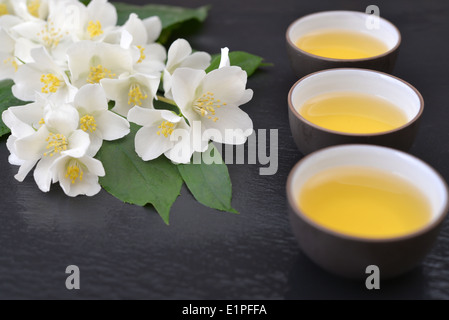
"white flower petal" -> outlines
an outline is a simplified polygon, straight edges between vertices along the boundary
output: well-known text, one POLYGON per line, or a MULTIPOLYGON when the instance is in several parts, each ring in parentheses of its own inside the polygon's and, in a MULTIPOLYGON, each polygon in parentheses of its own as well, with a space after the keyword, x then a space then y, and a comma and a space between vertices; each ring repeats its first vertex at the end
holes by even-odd
POLYGON ((16 154, 19 158, 24 160, 29 161, 39 160, 43 155, 46 151, 46 148, 48 144, 46 141, 50 133, 45 125, 38 130, 35 134, 21 138, 16 140, 15 145, 16 154))
POLYGON ((167 70, 171 73, 175 72, 174 71, 178 66, 183 61, 192 53, 192 49, 189 43, 184 39, 179 39, 175 41, 174 41, 172 45, 170 47, 168 51, 167 70))
POLYGON ((41 47, 41 45, 26 38, 20 38, 16 40, 15 49, 15 56, 22 61, 26 63, 30 63, 34 62, 33 58, 31 56, 31 51, 32 49, 41 47))
POLYGON ((13 135, 10 135, 7 140, 6 143, 7 148, 11 155, 10 155, 9 159, 9 163, 12 165, 21 166, 24 162, 25 161, 16 156, 15 143, 17 139, 18 138, 13 135))
POLYGON ((165 62, 165 61, 167 57, 167 52, 165 48, 165 47, 158 43, 153 43, 145 46, 145 51, 146 59, 155 60, 162 61, 160 62, 165 62))
POLYGON ((148 94, 150 98, 152 97, 156 97, 158 89, 159 89, 160 81, 160 74, 154 75, 134 74, 129 78, 133 81, 141 85, 146 92, 146 94, 148 94))
POLYGON ((162 118, 172 123, 176 124, 180 123, 183 119, 183 118, 177 115, 173 112, 168 110, 161 110, 161 114, 162 118))
POLYGON ((39 64, 40 69, 47 69, 54 70, 59 69, 59 68, 52 58, 48 52, 44 47, 39 47, 41 48, 36 48, 31 50, 30 52, 31 56, 35 62, 39 64))
MULTIPOLYGON (((121 45, 122 38, 123 36, 122 31, 124 31, 120 28, 116 28, 113 28, 107 32, 102 40, 105 43, 113 44, 117 45, 121 45)), ((126 46, 122 47, 125 48, 129 48, 126 46)), ((129 42, 130 42, 133 40, 131 39, 129 42)))
POLYGON ((133 41, 132 40, 132 45, 143 45, 147 44, 147 31, 143 22, 138 18, 137 14, 133 13, 131 13, 127 21, 124 25, 123 28, 132 35, 133 41))
POLYGON ((66 169, 68 162, 72 159, 71 157, 63 155, 59 157, 54 161, 49 169, 51 172, 51 178, 54 183, 56 183, 60 181, 62 177, 66 176, 66 169))
POLYGON ((89 19, 93 21, 100 21, 103 28, 111 26, 115 26, 117 23, 117 12, 114 6, 106 0, 92 0, 87 7, 87 10, 89 15, 89 19))
POLYGON ((20 182, 23 182, 26 177, 36 164, 38 160, 25 161, 17 157, 15 153, 15 141, 18 139, 12 135, 11 134, 7 141, 7 147, 11 154, 8 158, 10 164, 18 166, 20 166, 18 173, 15 175, 15 179, 20 182))
POLYGON ((22 182, 23 182, 26 177, 36 164, 38 160, 25 161, 17 157, 15 153, 15 141, 18 139, 12 135, 8 138, 7 143, 7 147, 11 154, 8 158, 10 164, 18 166, 20 166, 18 173, 14 176, 17 181, 22 182))
POLYGON ((221 59, 220 63, 219 68, 220 69, 224 67, 229 67, 230 65, 229 50, 230 49, 226 47, 221 49, 221 59))
POLYGON ((35 62, 25 64, 19 68, 14 77, 15 84, 12 89, 15 96, 20 99, 26 101, 33 101, 36 93, 40 93, 49 95, 64 102, 70 100, 73 88, 69 83, 68 77, 65 75, 64 70, 59 67, 48 53, 46 49, 42 47, 43 48, 32 49, 31 52, 32 57, 35 62), (48 92, 49 86, 53 83, 47 84, 42 81, 42 76, 46 76, 51 75, 59 79, 60 82, 56 88, 56 93, 48 92))
POLYGON ((62 134, 67 137, 75 130, 79 127, 79 114, 77 110, 72 106, 68 104, 64 104, 53 108, 49 109, 45 114, 44 118, 46 126, 53 132, 62 134))
POLYGON ((122 117, 113 113, 113 112, 108 111, 103 113, 95 119, 97 124, 97 128, 102 134, 103 139, 109 141, 116 140, 121 138, 129 134, 130 130, 130 126, 128 121, 122 117))
POLYGON ((240 67, 225 67, 220 69, 211 71, 210 73, 205 76, 203 87, 203 92, 210 92, 214 93, 215 97, 225 103, 234 105, 239 103, 245 93, 247 80, 247 75, 240 67))
POLYGON ((83 184, 75 185, 72 189, 72 196, 79 195, 85 195, 89 197, 92 197, 98 194, 101 190, 102 189, 98 181, 99 181, 98 176, 96 176, 92 174, 87 174, 85 178, 83 180, 83 184))
POLYGON ((248 114, 238 108, 230 108, 224 107, 217 110, 216 116, 218 119, 218 121, 214 122, 210 120, 203 120, 203 125, 208 129, 216 129, 220 131, 222 137, 214 137, 213 141, 220 143, 230 144, 237 145, 245 143, 247 139, 247 137, 251 135, 253 131, 253 123, 251 119, 248 114), (226 130, 232 130, 233 135, 226 134, 226 130))
POLYGON ((90 144, 88 149, 86 152, 86 156, 94 156, 98 153, 101 148, 103 144, 103 139, 101 135, 101 132, 97 132, 89 134, 90 142, 90 144))
MULTIPOLYGON (((161 74, 165 67, 165 65, 163 62, 155 60, 151 60, 147 58, 144 62, 136 64, 134 67, 136 72, 143 74, 161 74)), ((12 72, 10 71, 9 71, 8 75, 12 72)))
POLYGON ((166 69, 165 68, 163 75, 163 82, 164 96, 168 99, 169 99, 173 100, 172 85, 172 76, 168 70, 166 69))
POLYGON ((34 21, 29 21, 18 24, 11 28, 12 32, 17 34, 21 37, 32 41, 38 43, 42 42, 40 41, 40 37, 38 35, 39 31, 43 30, 47 25, 48 24, 44 21, 40 20, 32 20, 34 21))
POLYGON ((128 116, 128 121, 135 123, 141 126, 150 126, 158 122, 162 122, 163 120, 160 110, 150 109, 148 109, 136 106, 129 111, 128 116))
POLYGON ((105 176, 105 170, 103 166, 102 162, 94 158, 90 157, 84 157, 79 160, 88 168, 89 172, 97 176, 101 177, 105 176))
POLYGON ((238 103, 238 105, 243 105, 247 103, 252 100, 254 94, 253 90, 249 89, 246 89, 241 99, 238 103))
POLYGON ((82 87, 78 92, 75 97, 74 104, 80 113, 81 116, 98 112, 106 112, 108 109, 108 103, 104 89, 98 84, 89 84, 82 87))
POLYGON ((166 152, 172 148, 173 144, 170 140, 170 138, 163 135, 156 134, 161 130, 156 126, 142 127, 137 133, 135 139, 135 145, 137 154, 145 161, 150 161, 156 159, 166 152))
POLYGON ((9 54, 0 54, 0 65, 3 61, 3 65, 1 65, 0 70, 0 81, 5 80, 12 80, 14 77, 16 72, 16 68, 13 64, 13 62, 18 63, 15 58, 9 54))
MULTIPOLYGON (((71 193, 72 185, 72 184, 71 180, 67 179, 68 178, 64 179, 61 177, 58 181, 65 194, 68 196, 70 196, 69 194, 73 194, 74 193, 71 193)), ((75 197, 76 196, 71 196, 73 197, 75 197)))
POLYGON ((61 155, 64 155, 72 157, 77 158, 83 157, 86 153, 90 145, 90 141, 89 134, 81 130, 75 130, 68 138, 68 150, 66 151, 61 152, 61 155))
POLYGON ((88 83, 88 78, 92 67, 96 67, 100 65, 103 68, 109 70, 110 74, 116 77, 127 72, 132 72, 133 58, 130 51, 122 48, 118 45, 88 41, 81 41, 71 46, 67 51, 69 66, 72 76, 72 81, 75 86, 79 88, 88 83))
POLYGON ((44 110, 44 106, 42 101, 37 98, 39 100, 33 103, 21 106, 11 107, 7 110, 9 110, 21 121, 31 126, 38 124, 43 117, 44 110))
POLYGON ((211 57, 208 53, 204 52, 195 52, 184 60, 180 65, 179 67, 185 67, 189 68, 205 70, 206 69, 210 66, 211 62, 211 57))
POLYGON ((85 173, 82 182, 77 181, 74 185, 69 179, 62 179, 59 181, 61 187, 67 196, 71 197, 75 197, 83 195, 89 196, 93 196, 97 194, 101 191, 101 187, 98 182, 98 177, 90 173, 85 173))
POLYGON ((24 180, 35 166, 37 162, 37 160, 33 161, 25 161, 20 167, 18 172, 14 177, 17 181, 21 182, 25 181, 24 180))
POLYGON ((140 106, 153 109, 153 100, 156 95, 160 81, 160 77, 157 76, 138 74, 122 76, 120 79, 114 80, 109 80, 105 79, 101 82, 107 95, 111 100, 115 100, 115 105, 113 111, 121 115, 126 116, 131 108, 136 104, 140 103, 140 106), (139 89, 141 96, 137 96, 134 90, 139 89))
POLYGON ((49 21, 53 24, 49 28, 54 27, 56 31, 59 29, 63 32, 68 32, 72 36, 73 36, 80 32, 82 28, 87 24, 88 15, 86 6, 79 1, 69 0, 49 0, 49 13, 47 21, 49 21))
POLYGON ((191 134, 192 132, 191 128, 186 124, 185 120, 182 120, 177 126, 177 127, 171 138, 174 145, 169 151, 165 152, 165 156, 173 162, 178 164, 183 163, 181 164, 189 163, 191 159, 194 152, 194 147, 191 134))
POLYGON ((10 164, 16 166, 20 166, 27 162, 21 159, 16 155, 15 146, 15 142, 17 139, 15 136, 11 135, 10 135, 7 140, 6 144, 7 148, 10 153, 8 160, 10 164))
POLYGON ((24 22, 23 19, 20 18, 16 16, 10 15, 4 15, 0 17, 0 27, 6 30, 10 30, 13 27, 24 22))
POLYGON ((129 49, 131 47, 133 40, 133 36, 127 30, 123 30, 121 34, 120 42, 120 46, 125 49, 129 49))
POLYGON ((150 17, 143 20, 143 23, 146 29, 147 33, 147 43, 152 43, 156 41, 160 36, 162 29, 162 23, 159 17, 157 16, 153 16, 155 17, 150 17))
POLYGON ((49 192, 50 190, 52 178, 52 173, 50 169, 56 159, 55 157, 43 157, 39 162, 36 167, 34 171, 34 177, 35 181, 39 188, 42 192, 49 192))
MULTIPOLYGON (((148 45, 142 46, 144 55, 144 59, 142 61, 135 64, 134 67, 137 72, 144 74, 153 74, 162 72, 165 68, 165 62, 167 54, 165 48, 161 45, 157 43, 153 43, 148 45)), ((138 53, 138 59, 135 61, 140 61, 141 57, 141 52, 137 47, 136 49, 138 53)))
POLYGON ((93 192, 86 190, 90 190, 98 184, 98 177, 106 175, 101 162, 91 157, 74 158, 67 156, 60 156, 53 164, 50 169, 53 182, 59 182, 65 192, 74 196, 85 194, 89 195, 93 192), (67 168, 75 163, 78 163, 83 171, 83 177, 81 181, 78 177, 74 184, 71 178, 67 176, 67 168), (78 188, 74 186, 78 184, 78 188))
POLYGON ((11 153, 8 158, 8 162, 12 165, 17 166, 21 166, 26 162, 18 158, 15 154, 11 153))
POLYGON ((36 92, 41 92, 42 88, 44 85, 40 80, 43 72, 35 68, 32 63, 23 65, 15 74, 14 79, 15 83, 12 88, 12 92, 15 97, 20 100, 25 101, 33 101, 35 96, 36 92))
POLYGON ((124 49, 119 46, 111 45, 102 43, 98 43, 97 52, 104 67, 109 69, 113 71, 118 75, 128 72, 132 72, 132 68, 133 62, 132 57, 129 51, 124 49))
POLYGON ((183 113, 188 117, 184 112, 187 108, 191 106, 195 99, 197 90, 206 75, 205 71, 187 68, 180 68, 175 71, 172 78, 172 90, 173 98, 176 103, 183 113))
POLYGON ((115 107, 111 110, 114 112, 124 117, 126 117, 126 116, 130 110, 131 106, 127 103, 120 103, 116 101, 115 107))
POLYGON ((34 134, 34 129, 28 124, 20 120, 14 113, 12 109, 14 108, 9 108, 9 109, 3 112, 2 115, 2 119, 5 125, 11 130, 11 134, 16 137, 19 138, 25 137, 34 134))
POLYGON ((101 85, 103 88, 108 99, 113 100, 115 101, 128 94, 130 85, 129 83, 129 79, 127 78, 123 78, 121 79, 105 79, 101 80, 101 85))
POLYGON ((176 144, 173 148, 164 153, 165 156, 171 161, 176 164, 186 164, 190 163, 191 159, 192 159, 193 151, 190 147, 189 144, 179 143, 181 144, 176 144))
POLYGON ((15 41, 11 37, 3 28, 0 28, 0 42, 2 45, 0 48, 0 52, 7 53, 13 53, 15 45, 15 41))

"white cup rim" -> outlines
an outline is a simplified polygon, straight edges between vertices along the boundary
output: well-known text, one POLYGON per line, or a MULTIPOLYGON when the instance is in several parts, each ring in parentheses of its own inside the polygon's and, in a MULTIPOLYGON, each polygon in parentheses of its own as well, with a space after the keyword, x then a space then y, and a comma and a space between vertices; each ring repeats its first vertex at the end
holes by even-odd
POLYGON ((412 238, 425 234, 437 227, 445 218, 448 214, 449 206, 449 189, 445 180, 440 173, 427 163, 420 159, 410 154, 391 148, 381 146, 358 144, 333 146, 322 149, 308 155, 301 159, 291 170, 287 182, 287 200, 295 215, 304 220, 310 225, 317 229, 340 238, 356 241, 370 243, 383 243, 406 240, 412 238), (371 149, 372 152, 380 150, 389 153, 393 156, 404 157, 420 166, 429 170, 434 177, 439 180, 444 190, 445 197, 444 202, 443 209, 436 213, 436 217, 417 230, 407 234, 398 236, 381 238, 373 238, 351 235, 340 232, 324 226, 316 222, 303 213, 296 203, 293 187, 296 172, 307 162, 311 161, 314 157, 318 157, 330 152, 338 151, 345 152, 345 150, 354 149, 354 148, 365 149, 371 149))
POLYGON ((311 13, 303 16, 295 20, 291 23, 287 29, 286 34, 286 39, 288 44, 297 51, 310 57, 327 61, 336 62, 360 62, 372 60, 381 58, 386 56, 397 50, 401 44, 402 40, 401 34, 398 28, 391 22, 383 17, 378 17, 382 22, 387 24, 391 26, 396 33, 398 37, 396 44, 390 49, 378 55, 373 56, 365 58, 355 59, 342 59, 325 57, 313 54, 303 50, 296 46, 295 42, 290 38, 291 31, 301 20, 312 17, 316 16, 334 14, 338 13, 357 14, 370 16, 364 12, 347 10, 330 10, 328 11, 323 11, 311 13))
POLYGON ((335 68, 331 69, 327 69, 314 72, 303 77, 296 82, 289 91, 288 98, 288 104, 291 111, 297 118, 308 125, 325 132, 346 136, 355 137, 366 137, 381 136, 399 131, 409 126, 417 121, 421 117, 424 110, 424 100, 420 92, 412 85, 406 81, 390 74, 375 70, 359 68, 335 68), (395 81, 400 82, 411 89, 415 93, 419 100, 419 109, 416 115, 402 126, 386 131, 371 133, 352 133, 329 129, 320 126, 310 121, 303 117, 294 105, 293 100, 293 94, 298 85, 299 85, 305 80, 324 73, 335 72, 341 72, 341 71, 366 72, 373 74, 379 74, 387 77, 395 81))

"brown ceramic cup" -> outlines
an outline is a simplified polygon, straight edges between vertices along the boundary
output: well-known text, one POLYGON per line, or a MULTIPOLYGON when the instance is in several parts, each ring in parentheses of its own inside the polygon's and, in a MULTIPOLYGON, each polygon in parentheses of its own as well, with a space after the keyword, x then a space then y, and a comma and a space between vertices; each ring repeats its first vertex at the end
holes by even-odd
POLYGON ((419 123, 424 107, 424 101, 420 93, 413 86, 398 78, 381 72, 365 69, 343 68, 337 69, 323 70, 307 76, 298 81, 291 89, 288 98, 290 128, 295 142, 300 151, 305 154, 330 146, 342 144, 372 144, 384 146, 406 151, 412 146, 418 130, 419 123), (373 95, 384 98, 402 110, 406 115, 408 122, 404 125, 393 130, 376 133, 364 134, 358 134, 348 133, 326 129, 306 120, 298 111, 306 101, 318 95, 330 92, 349 92, 347 91, 373 95))
POLYGON ((391 73, 394 67, 398 53, 401 41, 401 36, 399 30, 390 22, 380 17, 377 24, 370 27, 370 20, 372 16, 365 13, 353 11, 326 11, 312 14, 303 17, 293 22, 289 27, 286 33, 287 49, 288 56, 295 74, 300 77, 320 70, 343 67, 372 69, 388 73, 391 73), (380 55, 361 59, 336 59, 323 57, 312 54, 298 48, 295 43, 305 34, 324 29, 340 29, 361 32, 374 37, 380 40, 386 44, 388 50, 380 55))
POLYGON ((448 212, 448 189, 444 180, 437 172, 424 162, 408 154, 394 149, 377 146, 361 145, 348 145, 327 148, 316 152, 304 158, 292 169, 287 182, 287 195, 291 225, 300 247, 309 258, 322 268, 334 274, 354 279, 367 278, 366 270, 368 266, 374 265, 380 268, 380 277, 384 279, 394 277, 404 273, 417 266, 429 251, 438 235, 440 227, 448 212), (353 166, 373 168, 398 175, 417 187, 428 200, 431 208, 431 219, 417 231, 403 236, 381 239, 372 239, 346 235, 322 226, 309 218, 302 210, 298 198, 304 184, 313 176, 325 170, 342 166, 353 166))

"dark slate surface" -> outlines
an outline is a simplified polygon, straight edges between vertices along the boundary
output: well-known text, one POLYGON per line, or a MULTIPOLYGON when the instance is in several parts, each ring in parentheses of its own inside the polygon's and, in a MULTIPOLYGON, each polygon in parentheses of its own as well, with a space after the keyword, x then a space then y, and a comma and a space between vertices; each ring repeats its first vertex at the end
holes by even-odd
MULTIPOLYGON (((217 52, 225 45, 234 50, 245 50, 262 56, 275 65, 258 72, 248 83, 255 92, 255 99, 244 108, 254 120, 256 129, 279 129, 279 171, 275 176, 260 177, 258 165, 231 165, 230 171, 234 186, 234 207, 242 213, 238 216, 214 211, 198 205, 185 188, 172 211, 171 227, 167 227, 152 209, 126 205, 104 192, 93 198, 68 199, 57 186, 48 194, 42 194, 30 178, 20 185, 13 178, 16 169, 8 164, 4 137, 0 141, 0 298, 76 298, 201 299, 268 299, 353 298, 449 299, 449 223, 445 224, 437 244, 421 266, 405 276, 382 284, 379 292, 367 292, 363 282, 353 282, 333 277, 313 265, 299 250, 292 235, 286 213, 285 184, 288 172, 301 157, 294 145, 288 129, 286 97, 291 85, 297 80, 290 70, 285 51, 284 35, 288 24, 298 17, 316 11, 336 9, 364 10, 371 2, 365 1, 227 0, 213 2, 210 16, 202 31, 189 39, 195 49, 217 52), (81 291, 69 292, 65 287, 65 268, 73 263, 81 268, 81 291)), ((377 1, 382 15, 397 25, 403 36, 402 48, 394 74, 415 85, 423 93, 426 103, 421 130, 411 153, 430 163, 447 179, 449 175, 449 106, 447 100, 449 91, 448 58, 449 2, 441 1, 377 1)), ((211 2, 205 1, 168 0, 163 3, 194 7, 211 2)))

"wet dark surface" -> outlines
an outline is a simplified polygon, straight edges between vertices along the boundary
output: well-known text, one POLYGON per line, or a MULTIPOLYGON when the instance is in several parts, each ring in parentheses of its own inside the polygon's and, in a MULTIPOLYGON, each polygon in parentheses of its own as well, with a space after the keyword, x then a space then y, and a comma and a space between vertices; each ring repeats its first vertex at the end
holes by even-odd
MULTIPOLYGON (((285 50, 285 31, 289 23, 303 15, 321 10, 344 9, 363 11, 371 1, 296 1, 225 0, 213 2, 209 18, 201 31, 189 38, 194 48, 214 53, 224 46, 261 55, 275 66, 265 68, 250 79, 249 85, 255 92, 255 98, 244 107, 254 121, 255 129, 279 129, 279 170, 275 176, 259 176, 259 165, 229 165, 234 188, 234 207, 242 214, 234 215, 210 210, 197 203, 185 188, 173 208, 170 227, 166 226, 153 209, 126 205, 104 192, 93 198, 68 199, 56 185, 49 194, 41 194, 31 177, 22 184, 13 179, 16 169, 8 164, 5 138, 0 139, 0 298, 26 299, 31 298, 76 298, 201 299, 318 299, 322 298, 449 299, 449 224, 445 223, 437 244, 419 268, 395 280, 381 283, 381 291, 371 292, 366 289, 363 281, 353 282, 331 276, 313 265, 298 249, 287 219, 285 185, 288 172, 301 157, 290 135, 287 116, 287 93, 296 79, 290 69, 285 50), (70 292, 65 287, 67 265, 77 265, 81 270, 81 291, 70 292)), ((382 16, 395 23, 402 33, 403 42, 394 74, 413 84, 423 94, 426 104, 421 128, 415 144, 410 152, 434 166, 445 178, 449 179, 449 102, 449 69, 447 31, 449 27, 449 3, 441 0, 429 2, 415 1, 377 1, 382 16)), ((162 3, 194 7, 211 2, 171 0, 162 3)))

